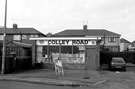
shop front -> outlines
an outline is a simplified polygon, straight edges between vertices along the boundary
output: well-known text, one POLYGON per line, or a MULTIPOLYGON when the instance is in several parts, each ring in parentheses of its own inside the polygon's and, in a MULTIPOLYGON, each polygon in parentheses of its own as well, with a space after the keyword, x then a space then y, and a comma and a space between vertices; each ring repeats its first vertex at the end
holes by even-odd
POLYGON ((46 63, 53 63, 54 59, 59 58, 61 59, 64 64, 71 64, 69 63, 76 64, 85 64, 85 67, 87 64, 87 68, 90 69, 98 69, 99 67, 99 45, 98 47, 99 41, 102 39, 95 37, 54 37, 48 37, 44 38, 31 38, 31 40, 35 40, 36 42, 36 58, 35 62, 41 63, 39 62, 46 63))

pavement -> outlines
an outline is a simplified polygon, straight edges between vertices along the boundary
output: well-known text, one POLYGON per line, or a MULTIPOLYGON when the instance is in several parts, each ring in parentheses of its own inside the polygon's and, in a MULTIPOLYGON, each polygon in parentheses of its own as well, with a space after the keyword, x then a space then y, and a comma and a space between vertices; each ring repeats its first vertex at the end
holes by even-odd
POLYGON ((103 77, 102 76, 102 71, 94 70, 88 70, 86 74, 86 70, 73 70, 65 69, 64 71, 65 75, 64 76, 60 75, 62 76, 56 76, 54 70, 50 69, 30 69, 32 70, 22 71, 24 72, 15 73, 0 75, 0 80, 9 81, 26 82, 31 83, 46 84, 50 85, 67 86, 86 86, 99 84, 106 81, 107 80, 103 77), (88 78, 89 79, 84 79, 84 78, 88 78))

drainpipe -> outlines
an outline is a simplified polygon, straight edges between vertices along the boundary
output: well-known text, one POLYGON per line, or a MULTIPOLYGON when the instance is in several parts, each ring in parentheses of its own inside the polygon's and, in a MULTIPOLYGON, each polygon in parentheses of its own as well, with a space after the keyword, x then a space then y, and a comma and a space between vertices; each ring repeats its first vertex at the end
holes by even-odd
POLYGON ((104 35, 103 39, 104 37, 103 49, 104 51, 105 43, 105 33, 104 35))

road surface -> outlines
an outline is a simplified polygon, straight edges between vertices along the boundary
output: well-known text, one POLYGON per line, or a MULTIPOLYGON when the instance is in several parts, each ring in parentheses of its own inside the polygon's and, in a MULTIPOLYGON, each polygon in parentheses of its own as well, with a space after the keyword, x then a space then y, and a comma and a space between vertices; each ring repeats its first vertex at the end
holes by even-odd
POLYGON ((22 82, 8 81, 0 81, 0 89, 91 89, 87 87, 83 88, 85 87, 77 87, 63 86, 59 86, 47 85, 41 84, 27 83, 22 82))

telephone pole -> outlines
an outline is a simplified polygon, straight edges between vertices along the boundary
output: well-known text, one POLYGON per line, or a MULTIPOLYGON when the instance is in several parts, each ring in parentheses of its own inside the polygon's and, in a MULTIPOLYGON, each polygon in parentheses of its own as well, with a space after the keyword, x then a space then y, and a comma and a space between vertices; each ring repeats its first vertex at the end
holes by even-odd
POLYGON ((2 61, 2 65, 1 74, 4 74, 5 72, 5 65, 6 51, 6 31, 7 27, 6 29, 7 17, 7 0, 5 0, 5 12, 4 25, 3 38, 3 48, 2 61))

